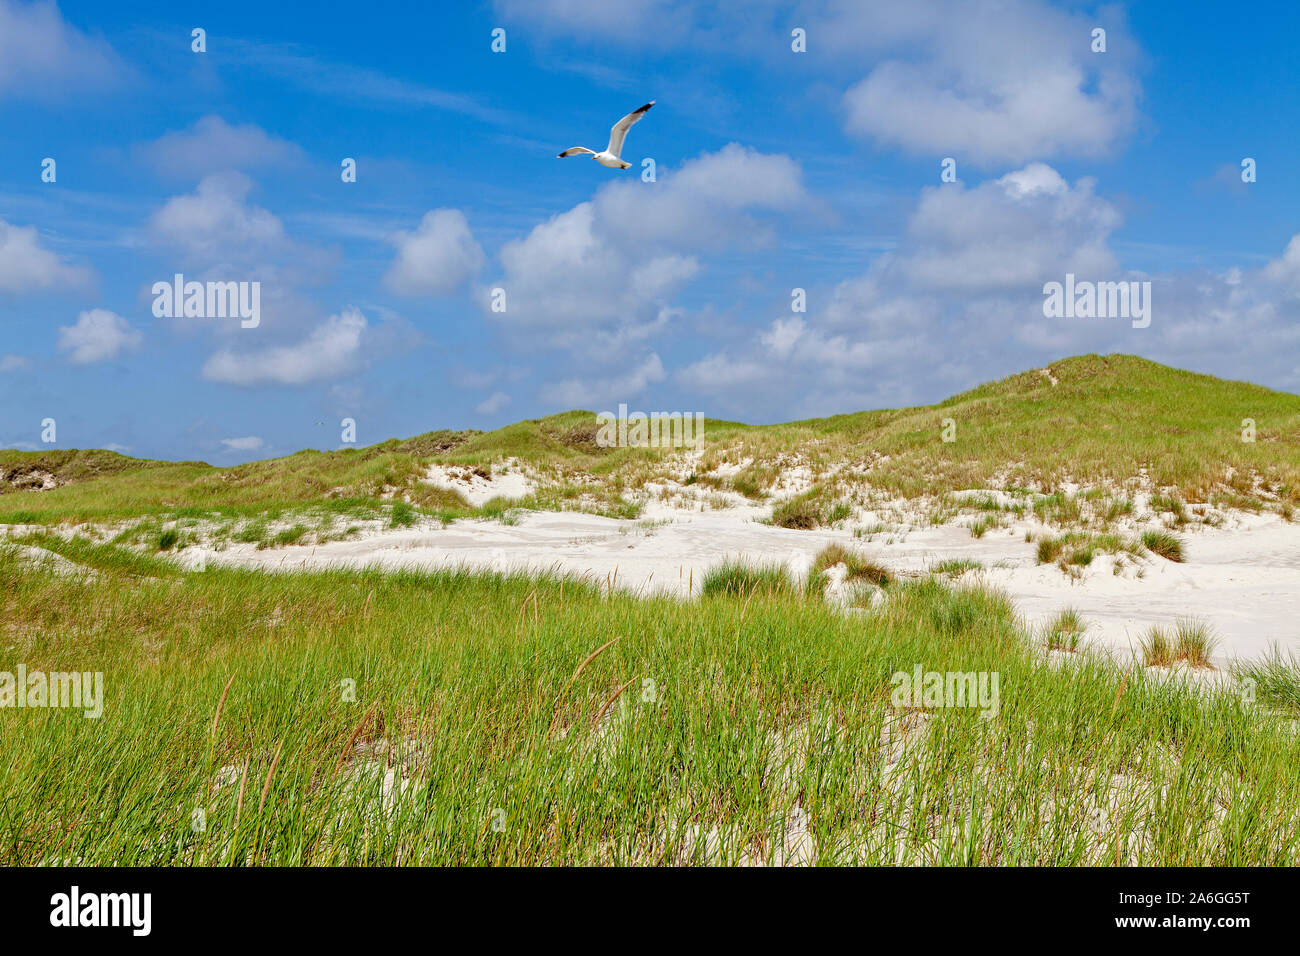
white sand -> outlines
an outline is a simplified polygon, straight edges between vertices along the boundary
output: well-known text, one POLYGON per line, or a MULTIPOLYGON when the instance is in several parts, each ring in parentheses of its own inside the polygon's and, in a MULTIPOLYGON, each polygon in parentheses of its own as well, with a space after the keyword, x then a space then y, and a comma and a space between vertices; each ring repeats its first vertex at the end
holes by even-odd
MULTIPOLYGON (((1284 652, 1300 651, 1300 526, 1271 515, 1238 515, 1223 528, 1181 528, 1186 563, 1176 564, 1154 556, 1133 562, 1116 576, 1112 556, 1099 556, 1076 581, 1055 566, 1036 564, 1035 545, 1024 541, 1026 528, 1041 530, 1041 525, 1019 522, 976 539, 963 524, 932 527, 918 519, 906 534, 879 533, 871 541, 855 539, 850 531, 793 531, 757 523, 771 508, 747 503, 720 510, 676 509, 651 500, 640 521, 610 519, 579 513, 521 512, 515 525, 478 519, 372 532, 364 537, 319 545, 258 550, 252 545, 233 545, 221 552, 189 547, 178 558, 189 565, 201 561, 280 570, 358 566, 435 568, 462 565, 478 568, 548 570, 581 575, 639 593, 664 592, 685 598, 697 593, 704 572, 728 555, 761 562, 780 562, 802 576, 819 550, 831 541, 854 547, 891 569, 922 572, 943 559, 972 559, 986 569, 961 576, 960 581, 981 581, 1006 591, 1030 625, 1039 624, 1070 605, 1090 624, 1084 641, 1124 654, 1136 650, 1148 627, 1188 617, 1210 622, 1220 641, 1213 660, 1221 666, 1234 658, 1260 656, 1276 643, 1284 652)), ((494 474, 492 495, 505 485, 494 474)), ((490 491, 475 487, 475 499, 490 491)))
POLYGON ((509 461, 501 465, 493 466, 489 477, 483 477, 471 467, 431 465, 423 481, 433 486, 452 489, 460 493, 471 506, 478 507, 495 498, 513 499, 526 497, 536 489, 536 482, 524 473, 517 461, 509 461))

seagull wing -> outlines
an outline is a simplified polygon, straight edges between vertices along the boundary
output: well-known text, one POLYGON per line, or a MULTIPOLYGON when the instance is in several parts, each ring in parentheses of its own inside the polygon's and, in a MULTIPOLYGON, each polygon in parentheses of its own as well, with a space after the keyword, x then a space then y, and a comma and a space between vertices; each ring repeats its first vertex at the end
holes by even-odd
POLYGON ((584 147, 572 147, 558 154, 558 158, 565 158, 573 155, 586 154, 594 154, 594 151, 584 147))
POLYGON ((651 101, 620 119, 612 128, 607 151, 613 155, 621 158, 621 154, 627 133, 631 126, 640 120, 649 109, 654 105, 655 101, 651 101))

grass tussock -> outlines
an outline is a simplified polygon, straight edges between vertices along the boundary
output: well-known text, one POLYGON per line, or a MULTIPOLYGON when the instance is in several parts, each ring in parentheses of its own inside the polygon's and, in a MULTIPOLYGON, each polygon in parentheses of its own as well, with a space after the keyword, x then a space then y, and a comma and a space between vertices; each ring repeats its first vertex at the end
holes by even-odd
POLYGON ((1126 540, 1115 534, 1070 531, 1056 536, 1044 535, 1038 539, 1036 554, 1038 564, 1055 563, 1065 569, 1075 569, 1087 567, 1101 554, 1119 555, 1124 554, 1137 555, 1141 549, 1135 542, 1126 540))
POLYGON ((1183 551, 1181 539, 1169 532, 1151 530, 1143 533, 1141 537, 1142 544, 1146 549, 1159 556, 1173 562, 1179 563, 1183 561, 1183 551))
POLYGON ((864 580, 881 587, 889 585, 893 580, 893 576, 889 570, 858 552, 843 547, 837 544, 832 544, 823 549, 815 558, 810 573, 816 575, 842 563, 846 569, 845 581, 864 580))
POLYGON ((1252 699, 1262 704, 1279 709, 1293 718, 1300 715, 1300 661, 1292 654, 1285 654, 1276 646, 1261 660, 1239 663, 1233 666, 1233 676, 1243 683, 1252 699))
POLYGON ((1047 624, 1045 631, 1047 648, 1051 650, 1071 652, 1077 651, 1083 634, 1087 626, 1081 615, 1074 608, 1066 608, 1047 624))
POLYGON ((1150 628, 1141 645, 1142 657, 1147 666, 1169 667, 1183 660, 1193 668, 1212 668, 1210 658, 1218 643, 1208 625, 1198 621, 1180 620, 1172 629, 1155 625, 1150 628))
POLYGON ((732 559, 710 569, 705 575, 701 584, 701 596, 705 598, 722 597, 749 597, 755 595, 789 595, 796 592, 788 571, 784 566, 776 564, 755 564, 732 559))

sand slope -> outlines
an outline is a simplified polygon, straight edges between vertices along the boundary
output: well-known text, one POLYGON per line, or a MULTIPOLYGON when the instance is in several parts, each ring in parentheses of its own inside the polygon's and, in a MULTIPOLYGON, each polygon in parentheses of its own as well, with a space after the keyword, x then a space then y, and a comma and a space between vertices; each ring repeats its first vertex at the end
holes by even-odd
POLYGON ((354 566, 433 568, 462 565, 476 568, 548 570, 583 576, 636 592, 665 592, 685 598, 696 595, 704 572, 727 556, 783 564, 803 576, 819 550, 831 541, 853 547, 899 572, 925 572, 940 560, 972 559, 985 567, 961 576, 960 581, 980 581, 1006 591, 1032 626, 1069 606, 1076 608, 1090 625, 1084 640, 1126 655, 1136 648, 1148 627, 1190 617, 1210 622, 1220 639, 1215 663, 1264 654, 1273 645, 1300 653, 1300 526, 1271 515, 1241 515, 1224 528, 1199 527, 1184 534, 1185 564, 1175 564, 1153 555, 1116 573, 1111 556, 1097 557, 1079 579, 1071 579, 1054 565, 1037 565, 1034 545, 1025 541, 1025 525, 993 530, 977 540, 963 525, 922 526, 898 536, 878 535, 871 541, 857 540, 850 531, 793 531, 758 523, 771 509, 747 504, 704 512, 650 503, 640 521, 618 520, 578 513, 521 512, 515 525, 477 519, 374 532, 365 537, 313 546, 258 550, 253 545, 235 545, 222 552, 188 548, 179 558, 188 565, 203 561, 276 570, 354 566))

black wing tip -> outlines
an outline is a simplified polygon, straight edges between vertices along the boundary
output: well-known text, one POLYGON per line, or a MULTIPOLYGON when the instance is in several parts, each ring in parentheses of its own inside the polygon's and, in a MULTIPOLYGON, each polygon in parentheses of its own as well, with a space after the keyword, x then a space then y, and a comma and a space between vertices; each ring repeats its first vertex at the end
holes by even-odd
POLYGON ((635 114, 639 114, 644 113, 654 106, 656 101, 652 100, 635 111, 634 110, 635 114))

